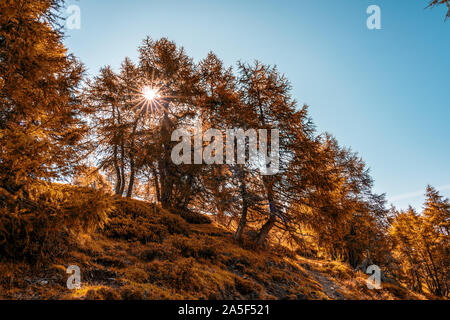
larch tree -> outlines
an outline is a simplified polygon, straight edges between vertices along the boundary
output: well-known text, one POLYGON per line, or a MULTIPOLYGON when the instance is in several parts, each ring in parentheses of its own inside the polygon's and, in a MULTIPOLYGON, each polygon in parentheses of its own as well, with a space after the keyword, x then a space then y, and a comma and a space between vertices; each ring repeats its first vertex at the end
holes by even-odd
POLYGON ((426 193, 426 200, 423 213, 419 214, 412 208, 406 211, 397 212, 391 226, 390 233, 394 243, 394 254, 402 261, 401 266, 402 272, 401 276, 405 282, 409 283, 412 289, 422 291, 425 285, 428 291, 438 296, 449 296, 450 252, 450 240, 448 232, 448 228, 450 219, 450 205, 448 199, 445 199, 433 188, 428 185, 426 193))
POLYGON ((144 120, 142 106, 138 104, 140 74, 138 69, 130 59, 126 58, 121 65, 120 71, 117 75, 109 66, 102 68, 99 75, 89 82, 86 91, 86 101, 90 111, 91 129, 90 141, 93 149, 99 157, 98 165, 101 169, 114 172, 115 180, 115 194, 132 197, 135 179, 139 169, 138 142, 144 120))
POLYGON ((158 186, 161 203, 165 208, 174 208, 185 209, 192 200, 195 194, 194 190, 199 186, 195 171, 200 169, 196 166, 186 165, 177 166, 173 164, 171 157, 172 148, 177 144, 170 139, 174 130, 192 122, 196 115, 196 100, 198 96, 198 76, 195 70, 195 65, 191 58, 187 56, 183 48, 178 48, 176 44, 164 38, 155 41, 147 37, 139 48, 139 66, 144 78, 156 85, 160 94, 156 107, 154 123, 158 129, 155 142, 152 148, 148 150, 146 163, 154 168, 153 173, 157 175, 158 186))
MULTIPOLYGON (((314 131, 305 107, 297 111, 297 106, 290 93, 291 86, 288 80, 273 67, 267 66, 257 61, 252 65, 239 63, 238 68, 239 76, 238 80, 239 90, 243 108, 247 110, 248 117, 247 122, 249 127, 268 130, 277 129, 279 133, 279 169, 276 175, 262 175, 261 180, 264 186, 265 199, 268 210, 267 218, 260 228, 256 240, 259 245, 264 244, 270 232, 277 222, 286 220, 286 215, 284 207, 283 191, 286 187, 285 180, 288 174, 288 165, 296 155, 293 149, 295 145, 299 148, 309 146, 314 131)), ((273 147, 272 138, 268 136, 268 145, 273 147)), ((310 152, 306 149, 302 149, 305 155, 310 152)), ((268 148, 268 154, 272 150, 268 148)))
POLYGON ((68 53, 62 42, 63 36, 59 23, 61 20, 57 13, 63 4, 61 0, 5 0, 0 2, 0 158, 0 187, 11 194, 21 193, 27 185, 41 179, 50 180, 59 178, 72 172, 79 159, 82 145, 78 144, 85 134, 86 126, 82 120, 83 110, 79 94, 80 85, 84 71, 83 65, 68 53))
POLYGON ((380 262, 381 253, 377 248, 383 246, 383 231, 387 225, 384 195, 373 194, 372 189, 373 182, 363 161, 354 153, 349 150, 338 145, 337 141, 331 135, 326 135, 319 140, 320 145, 302 166, 294 160, 295 167, 291 169, 293 176, 289 177, 290 185, 290 216, 288 228, 294 238, 302 243, 306 242, 315 247, 317 251, 330 258, 348 261, 354 268, 361 261, 367 251, 380 262), (307 237, 315 240, 307 240, 300 230, 308 230, 307 237))
POLYGON ((91 132, 90 139, 92 147, 100 160, 98 166, 106 171, 114 171, 115 177, 115 194, 122 196, 125 184, 124 178, 125 162, 125 154, 124 149, 125 135, 123 123, 124 119, 121 100, 121 88, 118 75, 114 73, 110 66, 101 69, 99 75, 87 83, 86 102, 90 107, 90 126, 91 132))
MULTIPOLYGON (((229 150, 224 146, 222 152, 225 159, 231 159, 231 154, 233 161, 218 165, 205 167, 202 173, 201 178, 205 187, 204 192, 199 200, 203 204, 207 201, 209 206, 213 208, 212 212, 217 212, 218 221, 228 225, 235 220, 239 220, 235 236, 236 240, 241 240, 247 221, 248 211, 254 209, 257 202, 261 201, 258 178, 257 169, 244 164, 238 164, 236 159, 237 143, 233 142, 233 150, 229 150)), ((231 68, 225 68, 221 60, 212 52, 198 64, 201 93, 199 107, 200 116, 204 129, 219 129, 223 135, 222 139, 224 143, 229 143, 228 139, 234 139, 234 137, 224 135, 229 130, 240 128, 246 130, 252 128, 250 119, 254 119, 255 115, 252 110, 243 106, 238 90, 237 80, 231 68)))

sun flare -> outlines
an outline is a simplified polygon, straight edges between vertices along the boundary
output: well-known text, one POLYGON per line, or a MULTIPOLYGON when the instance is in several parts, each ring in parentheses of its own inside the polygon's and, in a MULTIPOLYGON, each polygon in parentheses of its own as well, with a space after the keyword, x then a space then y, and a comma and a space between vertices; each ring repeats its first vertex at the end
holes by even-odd
POLYGON ((158 89, 150 87, 151 86, 145 86, 142 90, 142 94, 144 98, 148 101, 152 101, 159 98, 159 93, 158 89))

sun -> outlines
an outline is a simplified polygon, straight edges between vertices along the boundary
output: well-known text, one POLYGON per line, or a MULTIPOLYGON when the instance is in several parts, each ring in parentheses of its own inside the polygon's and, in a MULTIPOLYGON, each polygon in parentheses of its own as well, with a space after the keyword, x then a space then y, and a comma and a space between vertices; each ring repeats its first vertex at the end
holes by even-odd
POLYGON ((159 90, 155 88, 153 88, 149 86, 144 86, 142 90, 142 96, 149 102, 151 102, 159 98, 160 97, 159 90))
POLYGON ((151 115, 153 114, 162 107, 162 102, 167 97, 163 93, 162 88, 156 84, 146 84, 133 90, 135 92, 133 102, 135 103, 133 107, 138 111, 141 116, 146 115, 151 115))
POLYGON ((177 99, 181 97, 168 94, 169 93, 167 80, 155 79, 153 72, 150 78, 142 79, 137 82, 135 87, 131 89, 133 93, 131 101, 133 104, 132 109, 136 111, 138 115, 149 119, 162 110, 166 110, 171 99, 177 99))

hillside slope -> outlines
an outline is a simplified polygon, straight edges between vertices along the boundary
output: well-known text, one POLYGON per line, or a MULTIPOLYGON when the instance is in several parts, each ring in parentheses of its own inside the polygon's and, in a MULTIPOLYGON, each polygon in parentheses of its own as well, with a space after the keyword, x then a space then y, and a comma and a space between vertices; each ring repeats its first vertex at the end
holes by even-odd
POLYGON ((267 250, 257 249, 246 239, 241 245, 234 240, 230 231, 210 221, 207 217, 193 214, 182 217, 137 200, 119 199, 102 231, 76 235, 76 239, 64 257, 55 258, 49 263, 36 264, 1 260, 0 265, 0 299, 240 299, 424 299, 425 297, 392 285, 384 285, 382 290, 369 290, 366 285, 366 275, 353 272, 349 266, 338 262, 309 259, 295 255, 280 247, 273 247, 267 250), (66 272, 69 265, 79 266, 81 273, 81 289, 69 290, 65 284, 69 276, 66 272))

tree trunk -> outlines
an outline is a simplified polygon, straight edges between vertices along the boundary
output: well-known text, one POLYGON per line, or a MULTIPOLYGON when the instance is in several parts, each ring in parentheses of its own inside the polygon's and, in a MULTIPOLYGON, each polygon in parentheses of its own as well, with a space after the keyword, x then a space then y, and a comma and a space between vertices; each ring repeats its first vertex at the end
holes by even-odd
POLYGON ((140 117, 139 117, 135 120, 130 138, 130 149, 129 153, 130 163, 130 177, 128 189, 127 194, 127 198, 131 198, 132 196, 134 183, 135 181, 136 165, 135 156, 136 154, 135 149, 136 149, 135 145, 135 141, 136 131, 139 124, 139 121, 140 117))
POLYGON ((241 241, 243 232, 247 223, 248 203, 248 196, 245 181, 245 174, 244 170, 240 165, 238 168, 238 174, 240 185, 240 193, 242 200, 242 212, 240 220, 234 238, 239 241, 241 241))
POLYGON ((226 218, 225 213, 222 206, 219 203, 217 206, 217 211, 216 220, 218 223, 223 225, 226 221, 226 218))
POLYGON ((264 245, 266 241, 268 235, 271 230, 275 224, 276 220, 276 216, 273 214, 272 213, 268 221, 263 225, 259 231, 258 236, 257 234, 256 240, 258 245, 264 245))
POLYGON ((114 167, 116 175, 116 179, 115 194, 117 195, 121 194, 120 193, 122 182, 121 174, 120 172, 120 168, 117 161, 117 153, 116 155, 117 150, 115 150, 114 163, 114 167))
POLYGON ((241 241, 243 232, 245 228, 247 221, 247 216, 248 208, 246 203, 243 204, 243 205, 241 218, 237 229, 234 237, 235 239, 236 240, 241 241))
POLYGON ((155 186, 156 198, 158 203, 161 203, 161 197, 159 181, 158 176, 156 169, 153 169, 154 181, 155 186))
MULTIPOLYGON (((119 196, 120 192, 122 185, 122 181, 119 164, 118 163, 118 148, 117 133, 115 133, 114 135, 113 162, 113 163, 116 175, 116 179, 115 194, 119 196)), ((116 126, 116 108, 113 104, 113 126, 116 126)))
POLYGON ((274 226, 277 219, 276 218, 276 207, 274 203, 273 190, 273 186, 271 177, 264 177, 263 180, 266 187, 267 193, 267 197, 269 204, 270 217, 268 221, 262 226, 256 238, 257 243, 260 245, 264 245, 266 241, 266 239, 269 233, 274 226))
POLYGON ((123 139, 120 148, 121 146, 121 161, 120 165, 121 177, 121 184, 119 192, 119 193, 122 197, 125 189, 125 180, 126 182, 125 175, 125 149, 123 139))
POLYGON ((131 163, 130 161, 131 170, 130 174, 130 178, 128 188, 126 197, 129 198, 131 198, 132 197, 133 189, 135 178, 135 170, 134 161, 132 161, 131 163))
POLYGON ((167 112, 165 112, 161 127, 162 146, 162 150, 161 159, 159 163, 161 190, 161 202, 162 206, 166 209, 170 207, 171 205, 173 186, 173 179, 170 168, 171 162, 171 131, 172 124, 168 116, 167 112))

